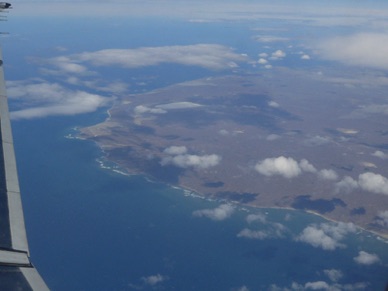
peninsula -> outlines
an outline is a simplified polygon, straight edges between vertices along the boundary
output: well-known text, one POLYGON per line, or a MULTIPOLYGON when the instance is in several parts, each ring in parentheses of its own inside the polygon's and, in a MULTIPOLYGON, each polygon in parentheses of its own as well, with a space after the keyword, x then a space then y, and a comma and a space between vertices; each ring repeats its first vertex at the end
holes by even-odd
POLYGON ((372 109, 379 103, 378 96, 366 95, 358 86, 325 77, 318 73, 298 72, 283 68, 260 74, 239 74, 201 79, 177 84, 150 92, 126 96, 118 99, 109 111, 109 117, 102 123, 81 129, 79 136, 96 142, 103 151, 106 159, 113 162, 130 174, 144 174, 158 180, 192 190, 206 197, 222 199, 256 207, 275 207, 301 209, 314 212, 336 221, 351 222, 366 229, 387 235, 388 182, 384 174, 388 173, 386 136, 388 131, 378 112, 372 109))

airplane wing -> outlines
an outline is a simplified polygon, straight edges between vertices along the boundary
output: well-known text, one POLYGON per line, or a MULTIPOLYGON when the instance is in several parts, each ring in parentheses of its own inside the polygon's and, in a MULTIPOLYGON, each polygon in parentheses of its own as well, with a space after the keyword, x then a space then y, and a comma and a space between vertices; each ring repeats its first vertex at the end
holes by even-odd
POLYGON ((30 261, 28 245, 25 226, 15 157, 13 142, 5 84, 2 53, 0 48, 0 136, 1 140, 0 147, 0 290, 49 290, 45 283, 30 261))

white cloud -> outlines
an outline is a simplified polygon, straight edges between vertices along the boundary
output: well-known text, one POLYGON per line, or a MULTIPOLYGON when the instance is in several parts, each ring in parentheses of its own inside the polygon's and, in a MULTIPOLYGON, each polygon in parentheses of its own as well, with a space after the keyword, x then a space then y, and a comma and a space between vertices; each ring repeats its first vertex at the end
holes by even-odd
POLYGON ((323 42, 319 45, 323 57, 332 60, 340 61, 347 64, 377 68, 382 69, 388 69, 388 61, 386 48, 388 47, 388 34, 384 33, 360 33, 348 36, 336 37, 323 42))
POLYGON ((361 188, 367 191, 388 195, 388 179, 385 177, 379 174, 375 174, 371 172, 367 172, 360 175, 359 174, 359 179, 358 183, 361 188))
POLYGON ((311 59, 309 55, 305 54, 301 56, 301 59, 304 60, 310 60, 311 59))
POLYGON ((336 192, 350 192, 355 189, 360 188, 363 190, 374 193, 388 195, 388 179, 380 174, 376 174, 371 172, 367 172, 359 175, 358 180, 354 180, 354 179, 348 176, 344 177, 340 182, 336 183, 336 192))
POLYGON ((153 107, 148 107, 143 105, 139 105, 134 108, 134 113, 138 115, 145 114, 143 113, 160 114, 164 114, 168 112, 168 110, 174 110, 185 109, 201 107, 202 105, 196 103, 190 102, 172 102, 174 103, 170 103, 157 105, 153 107))
POLYGON ((287 158, 283 156, 276 158, 268 158, 256 164, 255 169, 261 174, 267 176, 280 175, 286 178, 292 178, 296 177, 301 174, 301 170, 298 164, 295 160, 291 158, 287 158))
MULTIPOLYGON (((267 221, 267 217, 263 213, 251 214, 247 215, 246 220, 250 225, 252 224, 257 225, 258 222, 266 227, 259 230, 254 230, 247 228, 245 228, 237 234, 237 237, 241 237, 251 239, 257 239, 261 240, 269 238, 282 238, 287 231, 288 231, 286 227, 282 224, 274 222, 267 221)), ((262 227, 264 226, 259 226, 262 227)))
POLYGON ((142 277, 143 282, 147 285, 154 286, 167 280, 168 278, 168 277, 157 274, 158 275, 153 275, 146 277, 142 277))
POLYGON ((223 204, 218 207, 213 209, 209 209, 197 210, 193 212, 193 215, 199 217, 206 217, 216 221, 221 221, 226 219, 230 217, 234 212, 234 207, 228 204, 223 204))
POLYGON ((379 257, 375 254, 371 254, 364 251, 360 251, 358 256, 354 257, 354 259, 358 264, 367 265, 371 265, 380 262, 380 261, 379 257))
POLYGON ((175 63, 184 65, 204 67, 204 68, 216 70, 229 68, 231 65, 236 66, 235 62, 241 62, 249 60, 246 56, 235 53, 229 48, 221 45, 213 44, 195 44, 197 45, 177 46, 153 47, 145 47, 133 49, 108 49, 92 52, 86 52, 72 55, 62 58, 63 63, 74 64, 85 63, 89 63, 95 66, 118 66, 128 68, 135 68, 158 65, 164 63, 175 63))
POLYGON ((388 159, 388 154, 383 153, 385 152, 379 151, 375 151, 372 155, 379 158, 384 159, 388 159))
POLYGON ((345 236, 346 234, 351 233, 356 231, 356 227, 351 223, 340 223, 335 224, 323 223, 319 225, 311 225, 306 227, 302 232, 295 240, 307 243, 315 247, 319 247, 325 250, 334 250, 338 248, 342 248, 346 246, 340 242, 345 236))
POLYGON ((310 164, 308 160, 304 159, 302 159, 299 164, 300 167, 303 171, 307 172, 316 173, 317 171, 317 170, 311 163, 310 164))
POLYGON ((238 290, 237 288, 237 291, 249 291, 249 288, 244 285, 245 286, 241 286, 238 290))
POLYGON ((264 214, 260 213, 258 214, 250 214, 246 217, 246 221, 250 224, 257 221, 261 223, 266 223, 266 216, 264 214))
POLYGON ((56 115, 72 115, 96 111, 100 107, 107 105, 109 99, 99 95, 93 94, 83 91, 75 91, 65 88, 58 84, 41 81, 40 83, 16 82, 12 82, 8 83, 9 87, 8 92, 10 98, 16 99, 22 103, 23 107, 28 107, 15 111, 11 112, 11 119, 26 119, 37 118, 56 115))
POLYGON ((221 129, 221 131, 220 129, 218 133, 221 135, 225 136, 229 135, 229 131, 225 130, 226 129, 221 129))
MULTIPOLYGON (((288 157, 281 156, 276 158, 268 158, 260 162, 255 165, 255 170, 262 174, 266 176, 271 176, 278 175, 282 176, 286 178, 293 178, 298 176, 304 172, 311 173, 316 173, 319 178, 326 180, 336 180, 338 177, 337 173, 333 170, 329 169, 323 169, 318 171, 308 160, 302 159, 299 163, 292 158, 288 157)), ((341 184, 337 186, 338 188, 341 184)), ((271 140, 275 139, 275 137, 272 139, 271 140)))
POLYGON ((189 168, 191 167, 199 169, 204 169, 218 165, 222 159, 221 156, 215 154, 207 155, 201 155, 203 156, 197 155, 187 154, 187 148, 184 146, 171 146, 165 149, 164 153, 168 155, 168 156, 162 158, 161 163, 162 166, 169 165, 174 165, 178 167, 185 168, 189 168))
POLYGON ((286 53, 285 52, 281 50, 278 50, 274 52, 271 55, 271 59, 274 59, 275 60, 284 58, 286 55, 286 53))
POLYGON ((262 240, 268 238, 269 234, 265 232, 260 230, 251 230, 247 228, 245 228, 237 234, 238 237, 242 237, 251 239, 255 239, 262 240))
POLYGON ((306 290, 328 290, 330 286, 325 282, 323 281, 317 281, 315 282, 307 282, 304 287, 305 287, 306 290))
POLYGON ((187 149, 186 146, 170 146, 164 150, 164 153, 171 155, 181 155, 187 153, 187 149))
POLYGON ((262 58, 264 58, 268 57, 268 54, 266 53, 260 53, 258 56, 262 58))
POLYGON ((339 270, 333 269, 326 269, 325 271, 324 269, 324 273, 332 282, 336 282, 343 277, 343 273, 339 270))
POLYGON ((318 172, 318 177, 325 180, 336 180, 338 177, 337 173, 333 170, 329 169, 323 169, 318 172))
POLYGON ((262 58, 261 58, 258 60, 258 64, 264 65, 268 63, 268 61, 266 59, 262 58))
POLYGON ((215 166, 219 164, 221 160, 220 156, 215 154, 207 155, 201 155, 203 156, 196 155, 186 154, 182 154, 180 155, 172 156, 163 158, 161 163, 162 165, 166 165, 170 164, 183 168, 187 168, 192 167, 202 169, 204 169, 215 166))
POLYGON ((290 39, 285 37, 271 36, 256 36, 255 39, 256 41, 265 43, 276 42, 282 42, 287 41, 290 39))
POLYGON ((265 229, 256 230, 252 230, 247 228, 245 228, 237 234, 237 237, 241 237, 250 239, 254 239, 263 240, 269 238, 282 238, 288 230, 285 226, 279 223, 269 222, 265 222, 265 221, 261 223, 267 224, 265 229))
POLYGON ((276 102, 274 101, 269 101, 268 104, 270 107, 277 108, 281 106, 276 102))
POLYGON ((136 115, 140 115, 146 113, 159 114, 163 114, 167 113, 167 111, 163 109, 159 108, 151 108, 143 105, 139 105, 134 108, 134 112, 136 115))
POLYGON ((378 213, 377 218, 377 223, 384 227, 388 227, 388 210, 384 211, 382 211, 378 213))
POLYGON ((345 176, 343 179, 335 184, 337 194, 338 193, 342 193, 340 192, 348 193, 352 191, 357 188, 358 188, 358 182, 351 177, 349 176, 345 176))
POLYGON ((200 104, 195 103, 191 102, 172 102, 174 103, 163 104, 155 106, 157 108, 159 108, 165 110, 184 109, 195 108, 203 106, 200 104))

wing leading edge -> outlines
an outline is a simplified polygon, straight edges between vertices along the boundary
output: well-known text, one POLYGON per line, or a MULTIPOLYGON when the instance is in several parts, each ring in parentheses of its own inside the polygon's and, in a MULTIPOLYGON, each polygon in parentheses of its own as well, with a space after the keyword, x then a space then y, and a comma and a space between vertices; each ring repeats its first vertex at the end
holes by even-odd
POLYGON ((30 262, 29 252, 20 193, 13 142, 5 85, 2 52, 0 48, 0 136, 1 140, 0 147, 0 290, 49 290, 45 283, 37 271, 30 262))

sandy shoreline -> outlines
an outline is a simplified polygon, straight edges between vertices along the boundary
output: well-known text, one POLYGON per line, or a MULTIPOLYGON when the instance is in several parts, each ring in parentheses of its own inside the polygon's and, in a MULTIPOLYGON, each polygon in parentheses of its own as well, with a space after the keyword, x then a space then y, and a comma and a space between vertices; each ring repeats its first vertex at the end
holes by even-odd
MULTIPOLYGON (((142 176, 148 181, 153 183, 156 182, 162 183, 172 188, 180 190, 186 195, 193 197, 204 199, 211 201, 226 202, 241 207, 241 211, 245 207, 250 207, 256 209, 273 209, 295 211, 299 211, 313 215, 319 216, 325 220, 335 223, 339 223, 343 221, 333 219, 315 211, 309 210, 297 209, 292 207, 288 207, 270 206, 262 207, 255 205, 248 204, 244 204, 225 198, 215 198, 207 197, 195 189, 184 185, 175 185, 160 181, 151 176, 146 173, 139 171, 135 171, 131 173, 117 165, 114 161, 108 160, 103 156, 97 160, 101 168, 106 169, 125 176, 142 176), (115 165, 114 167, 104 165, 103 159, 115 165), (187 194, 188 191, 191 194, 187 194)), ((376 231, 371 230, 351 222, 360 230, 371 234, 376 236, 385 243, 388 243, 388 234, 380 233, 376 231)))

